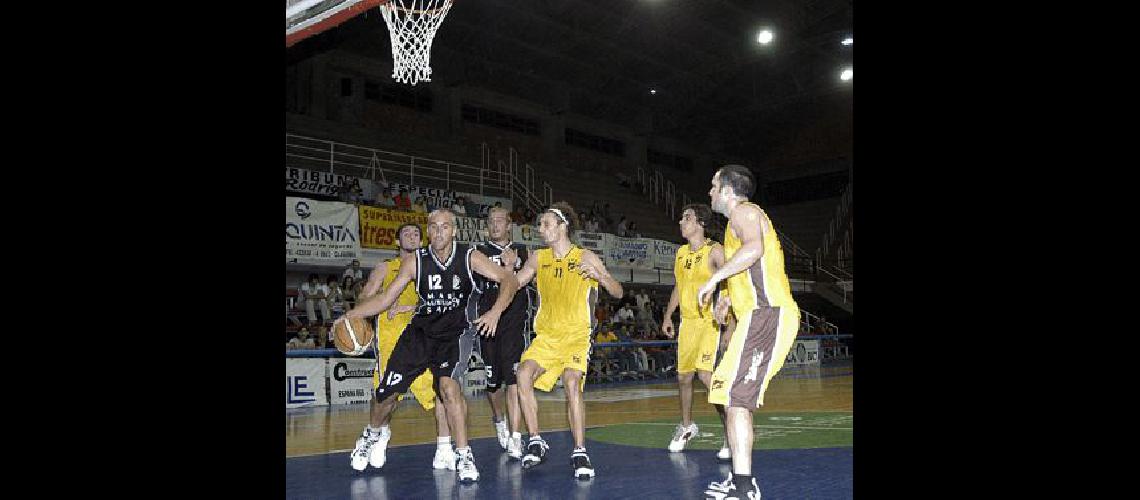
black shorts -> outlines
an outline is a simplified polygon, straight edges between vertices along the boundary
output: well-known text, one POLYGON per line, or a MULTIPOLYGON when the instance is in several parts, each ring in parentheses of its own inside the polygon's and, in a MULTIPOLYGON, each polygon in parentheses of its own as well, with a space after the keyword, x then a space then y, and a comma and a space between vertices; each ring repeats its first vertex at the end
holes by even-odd
POLYGON ((517 384, 516 374, 521 355, 529 345, 529 336, 525 330, 526 314, 509 317, 501 317, 494 336, 488 337, 480 335, 480 354, 484 363, 487 380, 487 390, 493 392, 504 386, 517 384))
POLYGON ((375 399, 379 402, 389 397, 407 392, 412 382, 425 370, 430 369, 433 376, 433 388, 438 396, 440 393, 439 385, 441 377, 449 377, 462 383, 463 376, 467 373, 469 360, 474 342, 474 335, 472 331, 453 334, 430 333, 410 323, 400 337, 393 349, 379 387, 375 390, 375 399))

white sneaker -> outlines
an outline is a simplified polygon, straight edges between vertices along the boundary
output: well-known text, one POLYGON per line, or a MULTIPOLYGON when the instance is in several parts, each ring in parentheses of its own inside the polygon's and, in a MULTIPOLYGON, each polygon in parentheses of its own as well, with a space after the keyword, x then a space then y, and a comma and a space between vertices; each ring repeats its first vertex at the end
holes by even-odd
POLYGON ((445 448, 436 446, 437 448, 432 465, 433 469, 443 469, 456 470, 456 454, 450 446, 445 448))
POLYGON ((694 422, 688 427, 679 424, 667 449, 671 452, 679 452, 683 450, 688 441, 697 435, 698 427, 694 422))
POLYGON ((386 461, 386 447, 391 437, 390 429, 382 426, 379 438, 370 451, 368 458, 368 464, 375 468, 382 468, 386 461))
POLYGON ((497 436, 500 447, 504 450, 508 450, 508 442, 510 438, 510 433, 508 427, 507 422, 504 420, 496 423, 495 424, 497 436))
POLYGON ((522 443, 521 435, 519 436, 510 438, 508 442, 507 451, 509 457, 514 459, 521 460, 523 454, 522 443))
POLYGON ((458 463, 456 468, 458 476, 459 482, 470 482, 477 481, 479 477, 479 473, 476 467, 473 459, 473 455, 470 448, 454 453, 458 458, 458 463))
POLYGON ((727 445, 722 445, 722 448, 718 452, 716 457, 720 460, 731 460, 731 454, 730 450, 727 445))
POLYGON ((361 438, 357 439, 354 449, 351 454, 351 465, 354 470, 361 471, 365 469, 369 463, 370 453, 374 446, 380 439, 378 435, 373 437, 366 427, 361 438))

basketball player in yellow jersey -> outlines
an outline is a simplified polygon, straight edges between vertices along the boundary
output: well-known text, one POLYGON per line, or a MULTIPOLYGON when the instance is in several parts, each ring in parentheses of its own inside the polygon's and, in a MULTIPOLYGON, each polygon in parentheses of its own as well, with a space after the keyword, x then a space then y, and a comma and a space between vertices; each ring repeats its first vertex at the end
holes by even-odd
POLYGON ((543 462, 549 447, 539 434, 537 407, 534 388, 549 392, 561 376, 566 396, 569 421, 575 444, 571 459, 574 476, 579 479, 594 478, 594 470, 584 447, 585 413, 582 395, 594 323, 593 309, 596 302, 599 282, 613 297, 622 298, 622 286, 607 271, 601 259, 589 250, 573 245, 569 237, 579 224, 573 209, 566 202, 557 202, 543 212, 539 219, 539 231, 548 248, 538 249, 518 273, 520 288, 536 277, 540 305, 534 320, 535 338, 522 356, 516 378, 524 421, 530 435, 522 467, 529 469, 543 462))
POLYGON ((713 374, 709 403, 726 405, 727 421, 726 430, 732 457, 732 474, 722 482, 713 482, 705 492, 706 497, 720 500, 737 498, 760 499, 759 489, 750 471, 753 440, 752 412, 763 403, 763 396, 768 384, 782 366, 798 331, 799 309, 792 296, 784 267, 782 250, 773 225, 763 210, 747 200, 755 190, 755 179, 748 169, 739 165, 725 165, 714 175, 710 192, 712 209, 729 217, 724 246, 727 262, 708 279, 698 292, 699 303, 709 304, 719 283, 727 280, 727 299, 738 324, 713 374))
MULTIPOLYGON (((677 349, 677 374, 681 407, 681 420, 668 447, 670 452, 680 452, 699 431, 698 426, 691 420, 692 392, 692 383, 695 372, 706 388, 712 387, 710 381, 720 340, 720 330, 711 307, 698 304, 697 291, 724 262, 724 248, 706 236, 705 229, 712 220, 712 210, 705 204, 691 204, 684 207, 679 225, 681 232, 687 243, 677 249, 674 266, 675 284, 660 329, 669 339, 675 336, 672 314, 680 306, 681 320, 677 349)), ((727 439, 717 457, 725 461, 730 458, 727 439)), ((722 405, 714 405, 721 418, 724 424, 724 409, 722 405)))
MULTIPOLYGON (((379 387, 380 377, 384 371, 397 341, 411 319, 418 299, 414 283, 409 283, 400 294, 397 303, 386 312, 381 312, 376 318, 376 349, 377 363, 373 377, 373 391, 379 387)), ((426 371, 411 384, 410 390, 426 411, 434 408, 437 425, 437 448, 432 468, 454 470, 456 462, 444 407, 439 401, 433 389, 433 377, 430 371, 426 371)), ((402 256, 412 254, 421 246, 422 232, 416 224, 407 223, 397 229, 397 243, 401 253, 396 257, 379 263, 370 275, 360 297, 360 301, 386 290, 398 274, 402 256)), ((374 467, 382 467, 378 454, 372 459, 368 442, 370 438, 387 443, 391 436, 390 427, 391 414, 379 422, 379 405, 374 394, 370 404, 370 425, 366 426, 363 437, 358 441, 352 457, 352 467, 362 471, 371 460, 374 467)))

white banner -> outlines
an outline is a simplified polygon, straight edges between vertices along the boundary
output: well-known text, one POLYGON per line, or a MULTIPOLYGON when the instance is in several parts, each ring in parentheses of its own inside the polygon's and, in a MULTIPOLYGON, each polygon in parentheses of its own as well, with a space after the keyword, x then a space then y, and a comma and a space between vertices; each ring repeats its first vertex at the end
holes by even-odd
POLYGON ((604 265, 608 268, 614 265, 613 261, 610 259, 609 252, 611 245, 610 241, 614 236, 607 233, 578 232, 576 236, 577 240, 581 247, 589 249, 602 259, 604 265))
POLYGON ((328 405, 325 380, 326 359, 300 358, 286 358, 287 393, 287 408, 293 408, 309 406, 323 406, 328 405))
POLYGON ((819 340, 796 340, 785 360, 785 365, 817 365, 820 363, 819 356, 819 340))
POLYGON ((379 182, 381 193, 377 193, 376 199, 379 200, 383 189, 391 189, 394 197, 398 195, 401 189, 406 190, 411 202, 414 203, 421 196, 425 198, 425 205, 436 208, 451 208, 457 195, 456 191, 434 188, 427 188, 392 182, 387 183, 379 182))
POLYGON ((654 240, 654 255, 653 264, 655 268, 672 270, 675 262, 676 254, 680 245, 662 240, 654 240))
POLYGON ((633 238, 611 237, 611 244, 606 261, 607 267, 611 265, 615 267, 639 269, 653 269, 653 240, 648 238, 633 238))
POLYGON ((455 240, 460 243, 479 243, 487 240, 488 236, 487 226, 487 222, 485 218, 462 217, 456 217, 456 229, 455 240))
POLYGON ((360 186, 364 190, 359 178, 345 175, 314 171, 296 168, 285 168, 285 188, 287 192, 325 196, 337 196, 344 181, 360 186))
POLYGON ((328 363, 330 390, 330 401, 331 405, 366 403, 370 401, 372 393, 372 378, 375 368, 376 360, 372 358, 361 357, 359 358, 329 358, 328 363))
POLYGON ((286 259, 301 262, 329 264, 346 264, 360 257, 361 249, 359 238, 359 221, 356 205, 338 202, 319 201, 295 197, 286 197, 286 221, 285 225, 286 247, 286 259))

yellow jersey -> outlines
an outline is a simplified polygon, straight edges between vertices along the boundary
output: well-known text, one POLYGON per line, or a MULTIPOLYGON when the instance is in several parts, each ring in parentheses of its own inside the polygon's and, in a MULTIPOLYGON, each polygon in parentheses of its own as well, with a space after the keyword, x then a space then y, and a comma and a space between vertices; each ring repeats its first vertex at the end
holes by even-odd
POLYGON ((555 339, 576 335, 589 335, 592 330, 595 320, 593 312, 597 297, 598 281, 580 274, 578 268, 581 263, 582 249, 573 245, 564 258, 556 258, 551 248, 538 249, 534 253, 537 267, 536 276, 537 288, 539 296, 539 308, 534 320, 533 327, 537 335, 555 339))
MULTIPOLYGON (((414 315, 414 311, 398 313, 394 319, 388 319, 388 312, 384 311, 378 315, 377 326, 378 335, 382 333, 386 333, 399 335, 404 329, 414 315)), ((416 282, 414 279, 409 282, 401 293, 393 307, 397 305, 416 305, 419 299, 416 288, 416 282)), ((397 257, 386 261, 387 265, 387 271, 383 280, 381 291, 386 290, 400 272, 401 260, 397 257)))
POLYGON ((714 246, 715 242, 707 237, 703 245, 695 251, 691 250, 690 245, 686 242, 676 252, 674 268, 674 275, 679 294, 679 307, 682 318, 713 318, 712 311, 712 303, 699 308, 697 295, 700 287, 704 285, 712 275, 709 264, 711 258, 710 253, 714 246))
MULTIPOLYGON (((738 319, 760 307, 774 307, 795 306, 785 271, 782 249, 775 229, 765 212, 753 203, 744 202, 759 209, 762 217, 768 222, 767 229, 762 235, 763 254, 751 267, 728 278, 727 285, 732 304, 732 309, 738 319)), ((741 248, 741 242, 735 234, 730 221, 725 238, 724 247, 726 262, 741 248)))

